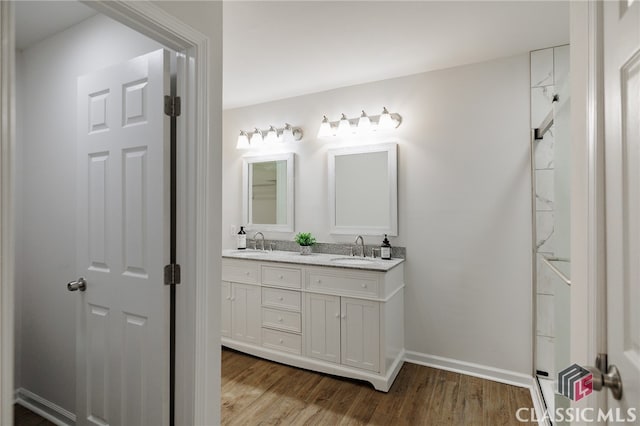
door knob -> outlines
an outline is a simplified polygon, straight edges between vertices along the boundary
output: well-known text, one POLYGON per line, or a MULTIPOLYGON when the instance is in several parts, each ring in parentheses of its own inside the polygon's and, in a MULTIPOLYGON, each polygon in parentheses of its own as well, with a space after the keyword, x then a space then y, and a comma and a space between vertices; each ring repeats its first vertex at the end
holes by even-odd
POLYGON ((623 389, 621 377, 619 371, 615 365, 609 365, 606 373, 603 372, 595 367, 590 366, 584 367, 592 373, 592 387, 594 391, 599 391, 605 387, 611 389, 612 395, 616 400, 622 399, 623 389))
POLYGON ((85 291, 86 289, 86 281, 82 276, 75 281, 72 281, 68 283, 67 284, 67 289, 70 291, 76 291, 80 290, 81 291, 85 291))
POLYGON ((620 372, 616 366, 608 364, 608 355, 605 353, 599 353, 596 359, 596 367, 588 366, 584 367, 592 373, 592 389, 595 391, 600 391, 604 387, 611 389, 614 399, 619 400, 622 398, 623 388, 620 372))

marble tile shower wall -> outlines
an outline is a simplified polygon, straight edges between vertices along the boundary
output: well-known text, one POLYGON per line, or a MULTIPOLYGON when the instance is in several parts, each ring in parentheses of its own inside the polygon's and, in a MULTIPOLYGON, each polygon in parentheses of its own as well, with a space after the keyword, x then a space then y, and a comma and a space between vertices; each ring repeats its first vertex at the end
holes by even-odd
MULTIPOLYGON (((533 142, 535 206, 536 268, 536 285, 537 301, 536 324, 536 370, 547 372, 551 378, 555 374, 554 357, 554 305, 553 282, 555 278, 547 266, 542 263, 541 255, 554 257, 556 249, 554 235, 555 226, 554 195, 554 126, 552 126, 543 139, 533 142)), ((539 127, 549 113, 553 113, 553 99, 556 92, 556 84, 564 79, 569 69, 569 45, 545 49, 531 52, 531 124, 533 128, 539 127)))

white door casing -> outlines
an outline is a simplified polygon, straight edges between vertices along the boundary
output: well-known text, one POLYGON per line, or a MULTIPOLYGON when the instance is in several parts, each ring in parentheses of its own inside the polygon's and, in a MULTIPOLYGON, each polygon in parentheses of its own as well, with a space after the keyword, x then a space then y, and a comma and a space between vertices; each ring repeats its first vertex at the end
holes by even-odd
POLYGON ((160 50, 78 78, 77 272, 87 280, 86 292, 78 292, 77 379, 77 424, 154 424, 168 424, 168 385, 169 357, 168 290, 163 281, 163 267, 169 261, 169 119, 164 113, 164 95, 169 93, 168 51, 160 50))
POLYGON ((14 263, 13 224, 13 153, 15 145, 15 81, 14 77, 15 67, 14 20, 12 2, 1 1, 0 6, 0 204, 2 208, 0 212, 0 424, 13 424, 13 406, 15 394, 14 381, 14 292, 13 273, 14 263))
POLYGON ((637 418, 635 424, 640 424, 640 368, 640 276, 640 2, 623 1, 604 2, 604 53, 605 145, 606 232, 607 346, 609 364, 615 364, 620 371, 623 384, 623 397, 619 401, 612 398, 609 390, 609 408, 618 409, 625 414, 629 408, 635 409, 637 418))

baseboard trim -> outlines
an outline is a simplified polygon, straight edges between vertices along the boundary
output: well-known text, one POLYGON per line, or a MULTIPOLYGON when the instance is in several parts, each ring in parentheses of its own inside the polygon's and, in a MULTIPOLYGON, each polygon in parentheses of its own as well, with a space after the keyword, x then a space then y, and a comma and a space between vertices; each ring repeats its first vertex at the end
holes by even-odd
POLYGON ((76 424, 76 416, 67 410, 51 402, 46 399, 23 388, 20 388, 15 391, 15 403, 16 403, 36 413, 46 419, 59 426, 72 426, 76 424))
POLYGON ((530 388, 533 384, 533 377, 525 374, 483 365, 432 355, 411 351, 406 351, 405 357, 405 361, 412 363, 440 369, 486 379, 520 387, 530 388))

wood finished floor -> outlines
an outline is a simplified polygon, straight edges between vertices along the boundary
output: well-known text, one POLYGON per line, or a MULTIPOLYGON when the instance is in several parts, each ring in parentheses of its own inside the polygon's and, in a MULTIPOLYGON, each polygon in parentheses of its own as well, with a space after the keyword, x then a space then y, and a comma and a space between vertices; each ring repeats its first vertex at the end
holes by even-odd
POLYGON ((47 420, 35 413, 17 404, 14 404, 14 426, 55 426, 55 424, 47 420))
POLYGON ((479 425, 494 426, 521 425, 514 415, 519 407, 533 407, 529 390, 473 377, 408 363, 404 364, 394 384, 388 393, 376 392, 370 384, 362 382, 320 374, 275 363, 224 348, 222 354, 222 424, 229 425, 432 425, 479 425))

